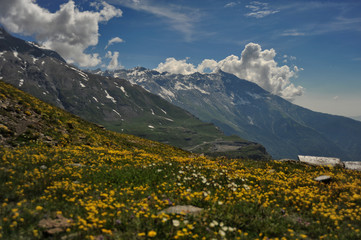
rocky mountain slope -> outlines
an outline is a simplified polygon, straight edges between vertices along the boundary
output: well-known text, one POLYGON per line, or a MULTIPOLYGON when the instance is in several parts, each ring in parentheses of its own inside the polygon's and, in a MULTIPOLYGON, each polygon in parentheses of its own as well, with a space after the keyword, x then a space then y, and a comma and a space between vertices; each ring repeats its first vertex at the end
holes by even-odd
MULTIPOLYGON (((56 107, 50 105, 0 80, 0 147, 13 147, 34 145, 49 146, 75 145, 97 147, 107 147, 122 145, 139 149, 140 148, 153 146, 157 149, 166 149, 171 150, 171 147, 165 145, 160 143, 144 140, 134 136, 123 134, 119 134, 106 130, 102 127, 93 123, 88 122, 76 116, 56 107)), ((181 150, 173 148, 180 153, 181 150)))
POLYGON ((130 70, 119 70, 112 72, 97 72, 106 76, 112 76, 126 79, 135 84, 141 85, 147 90, 160 96, 170 102, 187 110, 204 121, 212 122, 227 134, 235 134, 249 140, 261 143, 274 158, 295 158, 299 155, 333 156, 342 158, 344 160, 352 160, 357 161, 361 160, 361 123, 348 118, 315 112, 295 105, 262 89, 257 85, 248 81, 240 79, 233 75, 220 71, 210 74, 204 74, 196 73, 189 75, 162 73, 138 67, 130 70))
POLYGON ((192 151, 215 155, 226 155, 232 157, 248 157, 268 160, 269 156, 261 145, 247 141, 235 136, 230 137, 226 136, 211 123, 204 123, 188 112, 171 104, 160 97, 148 92, 141 87, 117 78, 100 76, 82 71, 73 66, 68 64, 55 52, 43 49, 32 43, 27 42, 9 35, 4 29, 0 29, 0 79, 24 91, 29 93, 46 102, 70 112, 92 122, 100 124, 111 130, 131 134, 166 143, 192 151))

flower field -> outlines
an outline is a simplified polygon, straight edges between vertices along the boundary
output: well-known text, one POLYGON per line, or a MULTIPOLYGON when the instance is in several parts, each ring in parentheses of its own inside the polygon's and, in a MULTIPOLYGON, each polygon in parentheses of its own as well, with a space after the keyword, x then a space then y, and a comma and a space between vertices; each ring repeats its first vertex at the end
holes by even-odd
POLYGON ((1 148, 0 180, 1 202, 0 233, 3 239, 40 239, 51 236, 60 239, 361 239, 361 173, 337 168, 312 167, 293 163, 281 163, 276 161, 260 162, 245 160, 210 159, 205 157, 195 156, 170 147, 151 148, 150 141, 124 135, 128 140, 133 142, 134 146, 98 147, 65 145, 61 147, 51 147, 43 145, 27 146, 11 149, 1 148), (160 213, 161 210, 173 205, 191 205, 204 209, 199 214, 189 215, 160 213), (66 219, 66 223, 53 233, 39 224, 42 219, 66 219), (324 174, 332 176, 334 180, 329 184, 315 182, 313 178, 324 174))
POLYGON ((313 167, 296 163, 272 161, 255 161, 243 159, 210 158, 196 155, 170 146, 128 135, 113 133, 45 103, 6 84, 0 83, 0 239, 59 239, 63 240, 82 239, 245 239, 361 239, 361 172, 339 168, 313 167), (162 210, 179 205, 190 205, 203 210, 196 214, 186 214, 182 212, 171 214, 162 210), (333 180, 327 184, 313 180, 321 175, 329 175, 333 180))

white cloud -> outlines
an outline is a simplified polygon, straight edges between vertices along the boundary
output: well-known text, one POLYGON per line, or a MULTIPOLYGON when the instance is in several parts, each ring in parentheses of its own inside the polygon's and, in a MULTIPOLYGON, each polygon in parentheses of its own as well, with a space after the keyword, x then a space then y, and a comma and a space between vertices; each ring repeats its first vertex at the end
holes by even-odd
POLYGON ((124 42, 124 40, 118 37, 115 37, 111 39, 108 41, 108 43, 105 48, 106 49, 111 45, 114 43, 120 43, 124 42))
POLYGON ((193 38, 194 33, 195 35, 194 24, 200 15, 198 11, 194 9, 179 5, 169 4, 163 4, 161 5, 155 1, 143 0, 118 0, 114 3, 139 11, 143 11, 154 15, 162 19, 166 19, 166 23, 170 25, 174 29, 182 33, 186 41, 191 41, 193 38))
POLYGON ((223 7, 228 8, 234 7, 239 4, 240 4, 239 0, 238 2, 230 2, 228 3, 223 7))
POLYGON ((174 58, 167 58, 165 63, 160 63, 156 69, 157 71, 162 72, 167 72, 177 74, 184 74, 186 75, 191 74, 197 71, 194 65, 190 63, 186 63, 187 59, 181 60, 177 60, 174 58))
POLYGON ((198 65, 197 70, 197 71, 202 73, 206 71, 203 70, 209 69, 207 70, 213 71, 217 69, 218 68, 218 64, 217 61, 216 61, 212 59, 207 59, 203 60, 201 64, 198 65))
POLYGON ((262 18, 279 12, 279 10, 270 9, 269 5, 270 4, 256 1, 253 1, 249 3, 251 4, 244 6, 249 9, 250 9, 250 12, 246 14, 245 15, 245 16, 258 18, 262 18))
POLYGON ((119 52, 115 51, 113 54, 111 51, 108 51, 105 57, 108 58, 112 59, 111 60, 107 67, 108 70, 113 70, 125 68, 120 64, 118 62, 119 52))
POLYGON ((294 29, 290 29, 292 30, 287 30, 282 33, 281 36, 305 36, 305 33, 301 32, 299 32, 296 30, 294 29))
POLYGON ((205 59, 196 67, 192 63, 187 63, 187 59, 181 60, 177 60, 174 58, 167 58, 165 63, 160 63, 155 70, 162 72, 168 72, 178 74, 191 74, 195 72, 199 72, 204 73, 204 69, 209 69, 212 71, 219 69, 225 72, 231 73, 242 79, 245 79, 255 83, 266 90, 272 93, 280 96, 288 100, 293 101, 297 96, 301 96, 304 91, 303 87, 297 86, 290 82, 291 78, 297 77, 296 74, 303 69, 296 66, 291 70, 287 65, 279 66, 275 60, 276 53, 274 49, 267 50, 262 50, 260 44, 248 43, 242 52, 240 57, 233 55, 231 55, 220 61, 216 61, 211 59, 205 59))
POLYGON ((83 67, 92 67, 98 65, 101 61, 98 54, 90 54, 83 52, 90 46, 95 46, 98 42, 98 24, 109 20, 114 17, 118 17, 122 16, 122 11, 104 2, 98 5, 102 8, 99 12, 84 11, 80 11, 75 5, 73 0, 61 5, 58 11, 52 13, 36 4, 34 0, 1 0, 0 21, 9 31, 26 35, 31 35, 35 36, 36 40, 41 43, 46 47, 56 51, 70 63, 76 63, 83 67))

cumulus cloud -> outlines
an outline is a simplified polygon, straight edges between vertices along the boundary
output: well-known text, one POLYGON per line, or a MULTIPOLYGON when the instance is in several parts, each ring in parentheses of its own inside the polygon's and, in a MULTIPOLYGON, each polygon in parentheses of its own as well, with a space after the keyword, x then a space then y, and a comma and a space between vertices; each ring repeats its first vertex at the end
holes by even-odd
POLYGON ((268 3, 265 3, 257 1, 253 1, 249 3, 251 4, 244 6, 249 9, 250 9, 250 12, 246 14, 245 15, 245 16, 258 18, 262 18, 272 14, 278 13, 279 11, 270 8, 268 3))
POLYGON ((276 54, 275 49, 263 50, 259 44, 253 43, 248 43, 242 52, 240 57, 235 55, 231 55, 222 60, 218 61, 210 59, 205 59, 197 67, 191 63, 187 63, 187 59, 181 60, 177 60, 174 58, 167 58, 165 63, 160 63, 155 70, 162 72, 168 72, 178 74, 191 74, 195 72, 199 72, 204 73, 206 68, 212 71, 219 69, 225 72, 231 73, 242 79, 245 79, 255 83, 266 90, 272 93, 280 96, 288 100, 293 101, 297 96, 301 96, 304 91, 303 87, 294 85, 290 80, 291 78, 296 77, 296 74, 303 69, 296 66, 291 69, 288 65, 279 66, 275 59, 276 54))
POLYGON ((188 59, 181 60, 177 60, 174 58, 167 58, 165 62, 164 63, 160 63, 156 69, 157 71, 162 72, 168 72, 176 74, 184 74, 186 75, 191 74, 197 71, 194 65, 186 62, 188 59))
POLYGON ((36 40, 46 47, 56 51, 70 63, 76 63, 83 67, 92 67, 98 65, 101 61, 98 54, 90 54, 83 52, 90 46, 95 46, 98 42, 98 23, 108 21, 112 18, 122 16, 122 11, 109 4, 102 2, 98 12, 84 11, 80 11, 75 5, 73 0, 61 5, 58 11, 52 13, 36 4, 36 2, 31 0, 2 0, 0 11, 0 23, 11 32, 35 36, 36 40))
POLYGON ((108 65, 107 68, 109 70, 113 70, 125 68, 120 64, 118 62, 119 52, 115 51, 113 54, 111 51, 108 51, 105 57, 108 58, 112 59, 111 60, 108 65))
POLYGON ((108 41, 108 43, 105 48, 106 49, 111 45, 114 43, 120 43, 124 42, 124 40, 118 37, 115 37, 111 39, 108 41))

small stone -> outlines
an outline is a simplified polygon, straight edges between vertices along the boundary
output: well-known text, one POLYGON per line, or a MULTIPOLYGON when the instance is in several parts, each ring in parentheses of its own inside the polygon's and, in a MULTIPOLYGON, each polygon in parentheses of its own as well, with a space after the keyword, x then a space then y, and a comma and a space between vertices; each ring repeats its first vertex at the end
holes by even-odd
POLYGON ((69 166, 77 167, 81 167, 80 168, 85 166, 80 163, 71 163, 73 164, 69 164, 69 166))
POLYGON ((46 170, 47 168, 47 166, 45 165, 43 165, 41 166, 40 167, 41 170, 46 170))
POLYGON ((38 226, 45 229, 45 232, 51 235, 58 234, 56 233, 64 232, 66 228, 71 227, 71 222, 73 221, 72 219, 68 219, 64 217, 61 215, 57 215, 55 219, 48 218, 44 219, 41 220, 38 224, 38 226))
POLYGON ((184 215, 191 214, 195 214, 200 213, 203 209, 204 208, 200 208, 190 205, 176 205, 178 206, 173 206, 163 210, 158 213, 159 214, 163 213, 170 214, 180 214, 184 215))
POLYGON ((327 175, 322 175, 314 179, 316 181, 325 183, 329 183, 332 179, 332 177, 327 175))

